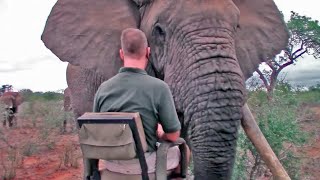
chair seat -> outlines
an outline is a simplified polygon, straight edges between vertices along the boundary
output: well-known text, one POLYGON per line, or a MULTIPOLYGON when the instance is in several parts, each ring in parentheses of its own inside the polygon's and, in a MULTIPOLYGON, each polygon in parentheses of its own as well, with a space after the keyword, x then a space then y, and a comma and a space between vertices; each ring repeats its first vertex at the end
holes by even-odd
MULTIPOLYGON (((103 169, 107 169, 110 171, 119 173, 124 174, 141 174, 141 168, 138 159, 134 159, 130 160, 110 160, 112 161, 104 160, 100 161, 99 167, 103 169)), ((167 165, 166 163, 167 170, 171 170, 176 168, 179 164, 180 160, 180 151, 178 147, 179 146, 170 147, 167 153, 167 165)), ((153 153, 145 153, 145 156, 148 167, 148 173, 154 173, 156 170, 156 152, 151 152, 153 153)))
MULTIPOLYGON (((101 171, 100 169, 101 180, 141 180, 142 178, 142 176, 140 175, 133 175, 123 174, 115 172, 110 171, 107 169, 102 169, 101 171)), ((149 180, 155 180, 156 178, 156 177, 155 173, 149 173, 148 176, 149 176, 149 180)), ((173 171, 167 171, 167 175, 168 175, 173 171)))

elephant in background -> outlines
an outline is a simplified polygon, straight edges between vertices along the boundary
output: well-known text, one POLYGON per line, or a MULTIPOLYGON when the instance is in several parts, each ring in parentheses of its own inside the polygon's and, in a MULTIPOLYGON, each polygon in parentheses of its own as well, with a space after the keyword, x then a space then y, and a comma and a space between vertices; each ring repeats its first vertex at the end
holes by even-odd
POLYGON ((115 75, 122 64, 118 53, 120 46, 120 35, 122 30, 129 27, 139 28, 146 33, 151 50, 151 54, 147 70, 149 74, 165 81, 169 86, 174 98, 178 116, 182 124, 182 133, 189 143, 193 155, 195 179, 230 179, 235 158, 236 145, 242 112, 242 108, 246 101, 245 80, 249 78, 261 62, 273 57, 286 47, 288 39, 288 33, 282 17, 275 3, 271 0, 126 0, 58 0, 47 20, 42 39, 47 47, 63 61, 69 62, 67 70, 67 82, 70 90, 76 117, 87 111, 92 111, 92 106, 94 94, 101 83, 115 75))
POLYGON ((22 105, 23 99, 19 92, 4 92, 0 98, 0 104, 1 102, 4 106, 3 117, 3 126, 6 126, 7 120, 10 128, 11 127, 13 126, 13 122, 15 118, 15 115, 18 111, 18 107, 21 103, 22 105))
POLYGON ((69 88, 66 88, 64 91, 64 111, 72 111, 73 107, 72 109, 71 97, 71 93, 69 88))

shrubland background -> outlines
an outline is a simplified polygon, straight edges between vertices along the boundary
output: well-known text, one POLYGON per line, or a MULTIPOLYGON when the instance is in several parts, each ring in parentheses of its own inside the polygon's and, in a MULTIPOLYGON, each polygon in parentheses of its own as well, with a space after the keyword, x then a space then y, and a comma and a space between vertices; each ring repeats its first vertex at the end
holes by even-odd
POLYGON ((19 107, 18 112, 16 115, 18 125, 12 128, 4 127, 0 127, 0 179, 2 180, 18 178, 33 178, 43 176, 45 177, 46 172, 31 172, 42 168, 46 171, 57 171, 57 172, 69 167, 78 168, 81 158, 77 142, 76 142, 75 138, 69 139, 76 136, 76 131, 73 114, 72 112, 65 112, 63 105, 63 95, 61 91, 55 92, 33 92, 29 89, 25 89, 20 91, 23 97, 24 101, 19 107), (30 177, 28 175, 27 171, 30 171, 30 177), (69 126, 64 126, 66 122, 69 126), (49 165, 51 161, 53 167, 49 165))
MULTIPOLYGON (((19 111, 17 115, 18 123, 17 127, 11 129, 0 127, 0 179, 13 179, 19 177, 27 177, 26 172, 32 174, 41 166, 47 167, 49 163, 51 167, 44 170, 53 169, 51 177, 55 177, 54 173, 59 173, 67 171, 71 174, 70 177, 76 179, 81 178, 81 154, 77 140, 74 118, 72 112, 65 112, 63 108, 63 96, 62 91, 54 92, 33 92, 30 90, 26 89, 20 91, 24 98, 24 103, 19 107, 19 111), (43 159, 48 158, 48 153, 51 160, 47 162, 38 161, 35 169, 30 165, 30 159, 43 155, 43 159), (67 122, 67 126, 62 125, 65 120, 67 122)), ((248 95, 248 103, 263 133, 276 154, 292 179, 316 179, 314 172, 320 169, 320 157, 308 157, 304 151, 315 144, 320 142, 320 120, 311 109, 316 106, 320 111, 320 84, 309 88, 297 87, 292 87, 289 83, 279 82, 274 90, 273 99, 269 100, 267 96, 267 92, 264 88, 260 87, 249 88, 248 95)), ((237 157, 233 174, 233 179, 272 179, 272 175, 255 149, 240 127, 237 151, 237 157)), ((49 173, 37 172, 39 177, 49 173)), ((320 149, 318 149, 318 154, 320 154, 320 149)))
MULTIPOLYGON (((320 113, 320 84, 307 89, 303 87, 292 87, 289 83, 278 82, 273 93, 273 99, 269 101, 267 92, 262 88, 256 88, 249 91, 248 98, 248 103, 252 111, 261 130, 265 136, 273 150, 285 168, 292 179, 317 179, 304 169, 314 165, 315 170, 319 172, 320 166, 320 157, 313 157, 313 159, 308 159, 301 149, 309 147, 313 144, 320 142, 320 134, 319 130, 320 126, 320 117, 315 116, 314 112, 310 110, 313 107, 317 107, 320 113), (312 128, 305 128, 309 126, 312 128)), ((240 128, 237 151, 237 157, 233 175, 233 179, 246 179, 273 178, 270 172, 266 167, 260 156, 255 149, 242 130, 240 128)), ((318 149, 318 156, 320 153, 320 149, 318 149)))

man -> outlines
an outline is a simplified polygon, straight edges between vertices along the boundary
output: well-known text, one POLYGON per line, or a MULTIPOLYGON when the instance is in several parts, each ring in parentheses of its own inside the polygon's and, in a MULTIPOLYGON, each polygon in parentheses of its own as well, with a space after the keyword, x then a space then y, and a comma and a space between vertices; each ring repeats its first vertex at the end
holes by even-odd
MULTIPOLYGON (((181 126, 177 116, 172 96, 168 85, 164 82, 148 75, 144 69, 146 68, 150 52, 150 48, 147 44, 147 40, 144 33, 138 29, 128 28, 122 32, 121 39, 121 43, 120 56, 123 62, 123 66, 117 75, 101 84, 95 96, 93 112, 139 112, 142 120, 148 146, 148 151, 150 156, 146 156, 147 162, 149 158, 154 159, 151 164, 155 164, 155 159, 156 143, 159 139, 171 141, 175 141, 179 138, 181 126)), ((176 147, 169 150, 168 159, 168 164, 173 164, 168 169, 173 169, 177 167, 179 162, 179 149, 176 147)), ((119 167, 111 162, 111 161, 106 163, 107 169, 122 173, 127 173, 120 170, 124 168, 114 168, 112 167, 119 167)), ((132 169, 131 173, 135 174, 136 172, 141 170, 139 164, 135 167, 127 168, 125 170, 132 169)), ((155 169, 148 164, 149 168, 149 172, 155 169)))

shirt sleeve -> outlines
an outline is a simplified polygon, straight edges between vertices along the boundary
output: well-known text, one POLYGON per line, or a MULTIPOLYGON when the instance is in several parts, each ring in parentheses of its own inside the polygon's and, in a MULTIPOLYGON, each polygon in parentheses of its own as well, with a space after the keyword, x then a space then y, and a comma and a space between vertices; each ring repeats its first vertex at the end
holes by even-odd
POLYGON ((162 92, 161 97, 160 95, 159 112, 159 119, 165 133, 172 133, 180 130, 181 129, 181 125, 177 115, 176 110, 171 92, 168 86, 166 85, 162 92))

